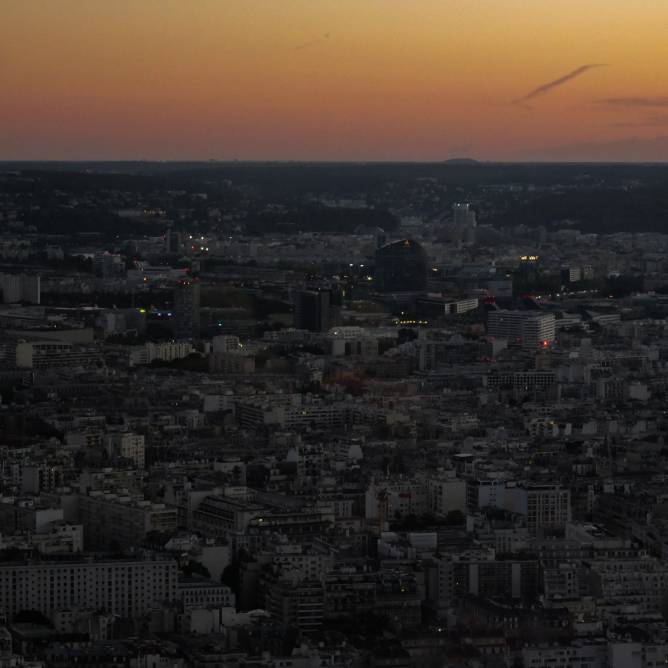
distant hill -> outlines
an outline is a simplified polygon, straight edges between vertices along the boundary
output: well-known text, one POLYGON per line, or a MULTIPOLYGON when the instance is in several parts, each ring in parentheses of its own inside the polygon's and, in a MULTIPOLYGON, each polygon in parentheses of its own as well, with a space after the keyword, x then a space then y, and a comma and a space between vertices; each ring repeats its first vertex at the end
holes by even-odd
POLYGON ((443 161, 443 164, 450 165, 477 165, 482 163, 474 159, 466 158, 454 158, 443 161))

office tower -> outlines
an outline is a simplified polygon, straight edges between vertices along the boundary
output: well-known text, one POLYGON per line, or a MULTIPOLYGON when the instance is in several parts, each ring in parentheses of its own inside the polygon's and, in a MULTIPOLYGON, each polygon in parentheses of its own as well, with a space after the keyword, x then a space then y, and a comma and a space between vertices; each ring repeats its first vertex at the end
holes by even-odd
POLYGON ((588 280, 593 280, 595 277, 595 270, 593 266, 589 265, 585 265, 581 267, 581 280, 585 281, 588 280))
POLYGON ((562 267, 561 272, 561 282, 565 284, 572 282, 577 282, 581 280, 581 268, 578 266, 571 266, 567 267, 562 267))
POLYGON ((172 252, 178 253, 181 249, 182 237, 181 232, 176 231, 174 232, 170 229, 168 229, 165 238, 165 251, 169 253, 172 252))
POLYGON ((459 232, 463 232, 469 228, 476 228, 476 223, 475 212, 469 210, 469 204, 453 204, 454 225, 459 232))
POLYGON ((40 291, 40 276, 0 274, 0 288, 3 294, 3 303, 27 302, 31 304, 39 304, 41 296, 40 291))
POLYGON ((174 292, 173 313, 174 335, 176 340, 193 339, 199 338, 200 328, 200 315, 199 311, 200 299, 200 286, 198 282, 194 281, 179 282, 174 292))
POLYGON ((93 271, 96 276, 106 278, 125 277, 127 272, 121 254, 113 254, 106 251, 96 251, 93 260, 93 271))
POLYGON ((555 339, 555 321, 554 314, 530 312, 499 310, 488 313, 488 334, 493 337, 506 340, 509 347, 515 347, 529 349, 551 345, 555 339))
POLYGON ((303 329, 314 332, 327 332, 330 327, 330 292, 327 290, 296 290, 295 295, 294 318, 294 324, 296 329, 303 329))
POLYGON ((427 262, 424 250, 416 241, 409 239, 403 239, 385 245, 375 252, 375 288, 377 292, 418 292, 427 290, 427 262))

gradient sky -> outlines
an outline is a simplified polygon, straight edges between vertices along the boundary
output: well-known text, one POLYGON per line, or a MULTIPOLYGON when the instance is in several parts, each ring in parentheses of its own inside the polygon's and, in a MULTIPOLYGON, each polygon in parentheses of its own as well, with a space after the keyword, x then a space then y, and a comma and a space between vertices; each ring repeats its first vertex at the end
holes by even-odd
POLYGON ((652 141, 668 135, 668 2, 662 0, 313 0, 0 0, 0 159, 153 159, 438 160, 464 156, 487 160, 582 156, 586 159, 668 159, 668 141, 652 141), (601 64, 529 99, 523 99, 533 91, 586 65, 601 64))

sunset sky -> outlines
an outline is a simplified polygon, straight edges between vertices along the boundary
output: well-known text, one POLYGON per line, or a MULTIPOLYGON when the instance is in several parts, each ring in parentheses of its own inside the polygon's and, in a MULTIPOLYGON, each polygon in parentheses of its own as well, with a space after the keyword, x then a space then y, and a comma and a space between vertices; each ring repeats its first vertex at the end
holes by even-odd
POLYGON ((0 159, 329 160, 441 160, 457 156, 487 160, 554 159, 624 159, 668 160, 668 140, 650 141, 668 136, 668 2, 662 0, 319 0, 0 0, 0 159), (552 87, 540 88, 571 73, 575 76, 552 87))

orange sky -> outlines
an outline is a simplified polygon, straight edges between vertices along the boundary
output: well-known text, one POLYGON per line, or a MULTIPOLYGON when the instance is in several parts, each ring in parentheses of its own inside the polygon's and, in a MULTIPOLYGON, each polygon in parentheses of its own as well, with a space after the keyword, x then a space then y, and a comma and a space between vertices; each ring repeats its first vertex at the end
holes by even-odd
POLYGON ((668 2, 662 0, 308 0, 0 0, 0 159, 196 159, 435 160, 463 156, 494 160, 551 156, 544 148, 591 142, 606 144, 635 137, 646 140, 668 135, 668 2), (512 104, 534 90, 587 64, 602 64, 524 103, 512 104))

